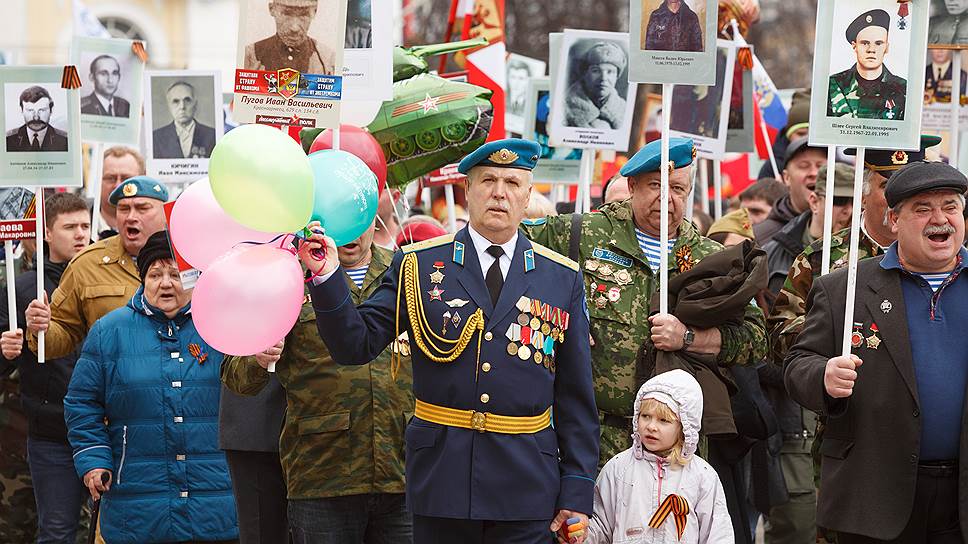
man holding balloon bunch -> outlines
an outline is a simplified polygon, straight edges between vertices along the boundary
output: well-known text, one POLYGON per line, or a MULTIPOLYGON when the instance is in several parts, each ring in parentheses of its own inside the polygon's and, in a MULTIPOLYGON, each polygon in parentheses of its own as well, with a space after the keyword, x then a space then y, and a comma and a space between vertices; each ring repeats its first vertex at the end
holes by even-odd
MULTIPOLYGON (((465 175, 470 224, 457 233, 407 246, 395 255, 383 281, 367 301, 357 307, 341 268, 335 242, 318 229, 299 250, 303 263, 315 276, 309 289, 318 332, 337 364, 360 365, 372 361, 405 331, 411 342, 415 415, 406 426, 406 495, 416 543, 546 542, 552 532, 581 527, 591 512, 598 455, 598 417, 594 402, 588 341, 588 321, 578 264, 528 240, 518 229, 532 190, 532 174, 541 150, 536 143, 510 138, 486 144, 462 160, 458 170, 465 175)), ((570 533, 571 542, 582 542, 581 530, 570 533)))

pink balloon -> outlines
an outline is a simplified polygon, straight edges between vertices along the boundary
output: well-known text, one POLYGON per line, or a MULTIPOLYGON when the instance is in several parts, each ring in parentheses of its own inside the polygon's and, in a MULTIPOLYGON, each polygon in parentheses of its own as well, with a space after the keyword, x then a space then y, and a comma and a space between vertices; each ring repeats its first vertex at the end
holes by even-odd
POLYGON ((232 250, 212 263, 201 275, 194 289, 192 300, 193 321, 201 337, 215 349, 230 355, 253 355, 273 346, 291 330, 299 315, 304 297, 303 272, 296 256, 272 243, 232 250))
POLYGON ((244 241, 267 242, 278 236, 280 233, 268 233, 252 229, 238 223, 225 212, 215 199, 209 180, 205 177, 193 183, 178 197, 172 210, 170 225, 170 234, 172 243, 184 259, 196 269, 204 271, 217 258, 244 241))

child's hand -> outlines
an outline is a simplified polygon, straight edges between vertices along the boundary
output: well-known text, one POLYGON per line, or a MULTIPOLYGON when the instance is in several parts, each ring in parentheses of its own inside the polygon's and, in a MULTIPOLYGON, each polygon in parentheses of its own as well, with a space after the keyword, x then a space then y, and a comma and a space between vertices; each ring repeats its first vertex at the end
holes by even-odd
POLYGON ((582 513, 565 510, 559 510, 558 514, 551 523, 551 531, 556 533, 557 540, 559 544, 581 544, 585 538, 585 530, 588 525, 588 516, 582 513))

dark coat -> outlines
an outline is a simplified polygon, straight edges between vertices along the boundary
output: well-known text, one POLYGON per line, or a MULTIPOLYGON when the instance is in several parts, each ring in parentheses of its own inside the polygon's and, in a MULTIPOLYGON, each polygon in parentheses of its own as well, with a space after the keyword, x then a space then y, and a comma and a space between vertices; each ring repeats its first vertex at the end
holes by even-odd
POLYGON ((255 396, 240 396, 223 385, 221 392, 219 412, 219 449, 226 450, 264 452, 278 452, 280 436, 287 408, 285 392, 274 374, 269 374, 268 384, 255 396))
MULTIPOLYGON (((67 443, 67 429, 64 421, 63 402, 78 354, 76 351, 67 357, 50 359, 43 364, 37 363, 37 356, 27 347, 25 339, 21 355, 11 361, 3 361, 16 366, 20 373, 21 402, 28 419, 28 432, 30 437, 67 443)), ((16 276, 15 283, 18 327, 25 329, 25 310, 28 304, 36 298, 36 268, 16 276)), ((52 263, 46 259, 45 266, 45 290, 50 298, 58 284, 67 263, 52 263)), ((0 303, 0 330, 7 330, 9 326, 8 305, 0 303)), ((6 288, 0 291, 0 300, 6 301, 6 288)))
POLYGON ((778 294, 784 283, 796 257, 800 255, 806 247, 803 241, 803 236, 812 218, 812 212, 807 211, 793 219, 777 232, 767 244, 763 245, 763 249, 766 253, 768 262, 768 288, 774 297, 778 294))
MULTIPOLYGON (((52 126, 48 126, 44 139, 40 144, 40 151, 47 152, 64 152, 68 151, 68 138, 66 132, 58 130, 52 126)), ((6 139, 6 152, 28 152, 32 151, 26 125, 22 125, 20 128, 7 134, 6 139)))
MULTIPOLYGON (((763 251, 754 247, 751 240, 703 258, 692 268, 677 275, 669 280, 669 311, 687 326, 704 329, 715 327, 731 322, 742 323, 746 307, 758 291, 764 287, 766 280, 766 263, 763 251)), ((716 356, 699 355, 685 351, 669 352, 657 350, 648 339, 640 353, 636 371, 639 384, 652 376, 679 367, 693 374, 702 387, 704 400, 702 423, 703 434, 720 438, 734 438, 737 433, 729 398, 738 390, 728 370, 716 364, 716 356)), ((659 308, 657 292, 650 307, 659 308)))
MULTIPOLYGON (((85 114, 103 116, 110 116, 94 93, 89 94, 81 99, 81 113, 85 114)), ((130 104, 127 100, 117 96, 113 96, 113 109, 114 117, 120 117, 127 118, 130 114, 130 104)))
MULTIPOLYGON (((934 72, 932 64, 928 63, 926 67, 925 84, 925 94, 931 96, 935 101, 942 100, 950 101, 952 88, 952 65, 950 62, 947 69, 939 80, 934 72)), ((968 95, 968 73, 962 69, 960 87, 962 96, 968 95)))
POLYGON ((184 157, 174 122, 153 131, 153 158, 158 159, 209 158, 216 144, 216 133, 214 128, 202 124, 196 120, 195 128, 189 157, 184 157))
POLYGON ((756 242, 760 247, 764 247, 780 229, 800 214, 792 206, 789 195, 788 194, 775 202, 767 219, 753 227, 754 234, 756 242))
MULTIPOLYGON (((791 397, 805 407, 828 416, 822 445, 821 490, 818 500, 817 524, 833 530, 889 540, 898 536, 908 521, 915 497, 920 447, 921 422, 905 302, 898 270, 884 270, 880 265, 883 255, 858 262, 854 322, 863 323, 865 331, 873 322, 877 324, 882 342, 880 349, 858 348, 853 350, 863 361, 851 398, 834 399, 825 392, 823 378, 828 359, 840 354, 844 320, 847 268, 841 269, 816 279, 807 301, 806 325, 785 360, 785 382, 791 397), (883 300, 891 301, 893 308, 886 313, 880 308, 883 300)), ((963 462, 959 469, 959 507, 962 533, 968 534, 968 467, 963 462)), ((968 452, 968 428, 962 425, 960 449, 968 452)))
POLYGON ((697 15, 685 2, 681 3, 678 13, 671 12, 665 1, 661 6, 655 10, 651 14, 646 32, 645 45, 644 49, 648 50, 700 52, 704 50, 702 29, 697 15))

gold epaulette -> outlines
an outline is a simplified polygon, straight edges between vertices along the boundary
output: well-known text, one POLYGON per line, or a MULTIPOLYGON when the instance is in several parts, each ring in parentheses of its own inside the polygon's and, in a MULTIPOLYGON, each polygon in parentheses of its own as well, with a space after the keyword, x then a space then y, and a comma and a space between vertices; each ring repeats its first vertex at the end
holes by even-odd
POLYGON ((578 263, 565 256, 562 255, 544 246, 532 241, 532 245, 535 252, 542 256, 577 272, 580 270, 578 263))
POLYGON ((431 239, 402 246, 401 250, 405 254, 411 253, 447 244, 453 242, 454 238, 454 234, 448 234, 440 236, 431 239))

